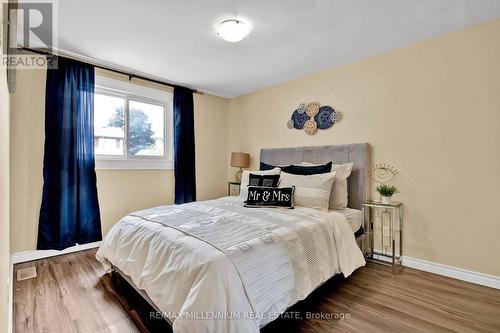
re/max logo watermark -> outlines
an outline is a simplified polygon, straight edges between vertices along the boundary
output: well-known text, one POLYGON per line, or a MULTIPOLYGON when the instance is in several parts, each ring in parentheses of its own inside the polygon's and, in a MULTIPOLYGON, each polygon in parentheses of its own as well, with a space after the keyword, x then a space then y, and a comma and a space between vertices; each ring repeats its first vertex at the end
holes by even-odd
POLYGON ((51 1, 22 1, 18 2, 3 3, 3 14, 2 35, 2 58, 0 62, 0 67, 5 67, 25 69, 35 69, 46 68, 48 64, 52 68, 56 65, 54 59, 46 56, 32 53, 22 49, 26 48, 42 50, 50 53, 57 48, 58 34, 56 14, 56 4, 51 1))

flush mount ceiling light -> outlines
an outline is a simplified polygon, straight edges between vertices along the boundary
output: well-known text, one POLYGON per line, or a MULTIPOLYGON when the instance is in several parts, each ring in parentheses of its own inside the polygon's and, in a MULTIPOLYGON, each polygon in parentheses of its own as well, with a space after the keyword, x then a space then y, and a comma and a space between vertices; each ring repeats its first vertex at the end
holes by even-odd
POLYGON ((227 20, 220 23, 217 33, 220 37, 229 42, 236 42, 240 41, 246 37, 249 33, 251 29, 250 25, 243 22, 241 20, 231 19, 232 20, 227 20))

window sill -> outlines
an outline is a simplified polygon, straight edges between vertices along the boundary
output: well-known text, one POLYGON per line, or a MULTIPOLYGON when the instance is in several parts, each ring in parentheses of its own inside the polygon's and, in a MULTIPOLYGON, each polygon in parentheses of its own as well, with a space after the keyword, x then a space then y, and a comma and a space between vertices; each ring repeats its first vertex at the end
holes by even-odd
POLYGON ((140 158, 134 159, 106 158, 101 158, 97 157, 95 160, 95 168, 98 170, 108 170, 112 169, 121 170, 133 169, 154 170, 169 170, 173 169, 174 165, 173 160, 157 159, 149 159, 145 158, 141 159, 140 158))

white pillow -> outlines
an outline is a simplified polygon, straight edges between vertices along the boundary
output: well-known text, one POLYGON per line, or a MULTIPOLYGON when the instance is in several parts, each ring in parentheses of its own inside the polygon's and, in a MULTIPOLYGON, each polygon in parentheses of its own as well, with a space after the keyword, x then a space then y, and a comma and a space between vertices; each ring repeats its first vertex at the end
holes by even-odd
POLYGON ((353 163, 348 163, 344 164, 336 164, 332 165, 331 171, 336 173, 330 199, 330 209, 342 209, 347 207, 348 201, 348 186, 347 179, 350 175, 353 167, 353 163))
POLYGON ((330 196, 336 172, 312 175, 295 175, 283 172, 280 173, 280 186, 295 186, 294 199, 295 206, 301 206, 319 209, 324 211, 328 211, 330 196))
POLYGON ((260 171, 244 170, 242 174, 240 189, 240 197, 242 197, 244 201, 245 200, 247 199, 248 193, 249 178, 249 174, 262 175, 279 175, 281 171, 281 169, 276 167, 276 168, 270 170, 260 171))
MULTIPOLYGON (((353 167, 353 163, 348 163, 344 164, 333 164, 331 170, 336 172, 334 183, 332 189, 330 200, 330 209, 342 209, 347 207, 348 201, 348 188, 347 179, 350 175, 353 167)), ((317 164, 315 164, 308 162, 303 162, 299 165, 308 166, 313 166, 317 164)))

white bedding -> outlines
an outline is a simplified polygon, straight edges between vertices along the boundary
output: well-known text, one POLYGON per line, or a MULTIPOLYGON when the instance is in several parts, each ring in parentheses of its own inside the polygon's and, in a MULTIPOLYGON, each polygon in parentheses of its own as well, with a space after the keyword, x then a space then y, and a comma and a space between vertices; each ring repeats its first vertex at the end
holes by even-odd
POLYGON ((113 227, 105 238, 96 256, 101 262, 113 264, 130 277, 138 288, 145 290, 150 298, 172 323, 174 332, 255 332, 282 313, 290 306, 303 299, 322 283, 334 275, 341 272, 347 277, 357 268, 365 264, 364 258, 355 241, 352 229, 344 215, 336 211, 324 212, 312 208, 297 207, 293 210, 261 208, 244 208, 240 197, 228 197, 215 200, 172 206, 164 206, 129 214, 113 227))
POLYGON ((354 233, 358 231, 361 228, 363 219, 362 212, 361 210, 349 208, 343 208, 345 209, 334 210, 344 215, 349 223, 354 233))

